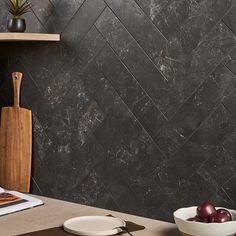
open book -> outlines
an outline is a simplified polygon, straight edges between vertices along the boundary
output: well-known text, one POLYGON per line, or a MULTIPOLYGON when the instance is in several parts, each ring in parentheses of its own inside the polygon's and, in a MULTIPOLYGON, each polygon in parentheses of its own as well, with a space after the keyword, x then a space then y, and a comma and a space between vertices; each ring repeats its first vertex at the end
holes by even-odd
POLYGON ((8 214, 19 211, 37 206, 41 205, 44 203, 42 201, 38 199, 16 191, 9 191, 4 189, 0 187, 0 216, 8 214))

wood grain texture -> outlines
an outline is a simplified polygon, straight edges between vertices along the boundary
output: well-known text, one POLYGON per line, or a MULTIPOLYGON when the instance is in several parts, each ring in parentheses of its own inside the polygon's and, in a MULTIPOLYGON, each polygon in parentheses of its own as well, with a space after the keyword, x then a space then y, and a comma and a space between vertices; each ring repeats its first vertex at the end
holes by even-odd
POLYGON ((0 157, 0 185, 6 188, 23 192, 29 192, 30 186, 31 167, 32 145, 32 116, 31 111, 24 108, 19 108, 20 94, 20 89, 22 74, 13 73, 14 96, 14 107, 3 107, 2 110, 1 124, 0 157))
POLYGON ((0 41, 60 41, 60 35, 58 34, 52 34, 34 33, 12 33, 6 32, 8 33, 0 33, 0 41))

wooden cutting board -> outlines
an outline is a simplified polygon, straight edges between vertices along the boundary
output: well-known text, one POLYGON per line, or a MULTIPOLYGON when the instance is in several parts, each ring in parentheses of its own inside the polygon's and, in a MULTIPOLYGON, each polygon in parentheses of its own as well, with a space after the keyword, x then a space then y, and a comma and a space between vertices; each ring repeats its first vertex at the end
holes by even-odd
POLYGON ((14 93, 14 107, 3 107, 1 115, 0 142, 0 186, 12 190, 23 192, 29 192, 30 188, 31 165, 32 149, 32 114, 30 110, 20 107, 20 95, 21 83, 23 76, 23 74, 19 72, 12 73, 14 93))

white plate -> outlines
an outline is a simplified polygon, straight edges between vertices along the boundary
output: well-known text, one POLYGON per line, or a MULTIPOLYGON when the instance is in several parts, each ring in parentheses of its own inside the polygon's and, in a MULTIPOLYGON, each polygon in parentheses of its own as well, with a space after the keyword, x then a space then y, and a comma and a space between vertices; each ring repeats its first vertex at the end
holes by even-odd
POLYGON ((64 222, 63 226, 65 231, 69 232, 70 233, 83 236, 107 236, 114 235, 121 232, 122 230, 116 227, 126 226, 126 222, 118 218, 105 216, 84 216, 82 217, 78 217, 70 219, 64 222))

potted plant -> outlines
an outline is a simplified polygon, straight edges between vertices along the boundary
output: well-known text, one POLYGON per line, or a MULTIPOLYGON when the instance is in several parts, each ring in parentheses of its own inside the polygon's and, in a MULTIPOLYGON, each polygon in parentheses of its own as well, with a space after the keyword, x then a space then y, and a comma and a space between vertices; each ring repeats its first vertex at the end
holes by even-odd
POLYGON ((30 5, 27 0, 5 0, 9 12, 12 16, 12 18, 8 20, 7 27, 10 32, 24 32, 26 28, 25 19, 22 19, 21 16, 28 12, 30 9, 30 5))

